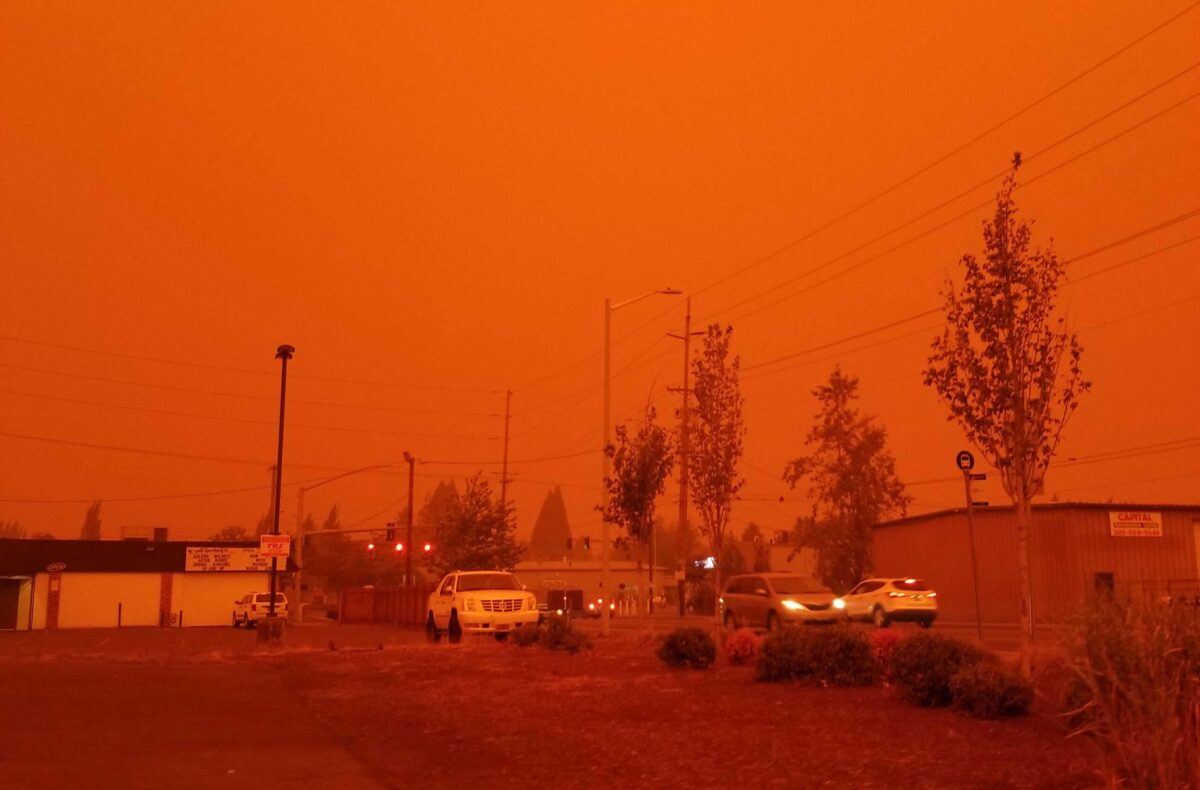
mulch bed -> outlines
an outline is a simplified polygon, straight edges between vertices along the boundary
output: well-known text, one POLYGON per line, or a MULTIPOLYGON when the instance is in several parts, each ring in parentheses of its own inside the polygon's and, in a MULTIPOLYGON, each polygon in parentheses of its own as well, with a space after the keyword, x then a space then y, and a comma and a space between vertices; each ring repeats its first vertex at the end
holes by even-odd
POLYGON ((1008 720, 975 720, 949 710, 920 709, 903 704, 886 688, 826 689, 808 686, 755 683, 752 668, 722 665, 701 671, 667 669, 656 659, 651 637, 615 636, 576 656, 486 641, 456 645, 409 645, 374 653, 316 654, 280 658, 290 684, 342 742, 388 786, 423 788, 637 788, 820 787, 955 788, 1098 787, 1097 756, 1086 741, 1066 738, 1060 722, 1044 713, 1008 720))

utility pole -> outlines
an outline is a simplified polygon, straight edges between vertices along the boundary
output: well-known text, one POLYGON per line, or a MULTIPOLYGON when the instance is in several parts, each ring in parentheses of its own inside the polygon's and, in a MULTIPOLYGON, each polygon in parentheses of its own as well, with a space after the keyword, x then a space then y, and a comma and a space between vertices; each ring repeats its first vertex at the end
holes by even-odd
POLYGON ((406 523, 405 562, 405 586, 415 586, 412 571, 412 556, 415 548, 413 544, 414 475, 415 459, 409 452, 405 451, 404 458, 408 465, 409 472, 408 481, 408 503, 406 523))
POLYGON ((504 425, 503 454, 500 499, 502 513, 507 503, 506 494, 509 481, 508 474, 509 432, 510 423, 512 390, 506 390, 505 419, 504 425))
POLYGON ((681 617, 686 615, 685 594, 685 575, 684 538, 687 531, 688 517, 688 484, 690 459, 689 442, 689 402, 691 392, 689 386, 690 360, 690 336, 704 334, 698 331, 693 333, 690 329, 691 316, 689 296, 687 300, 684 331, 682 335, 669 334, 670 337, 683 340, 684 347, 683 362, 683 387, 668 389, 682 394, 680 413, 680 446, 679 507, 677 538, 677 568, 676 575, 679 613, 681 617))
MULTIPOLYGON (((284 439, 284 419, 285 415, 287 363, 296 350, 293 346, 284 344, 277 348, 276 358, 281 360, 281 381, 277 457, 274 469, 273 523, 272 534, 277 536, 280 531, 280 515, 282 466, 284 439)), ((277 588, 277 558, 272 558, 272 564, 270 580, 270 599, 267 616, 273 620, 275 616, 275 600, 277 588)))
POLYGON ((289 602, 289 613, 293 622, 298 623, 302 621, 302 584, 304 541, 304 501, 305 487, 299 486, 297 494, 296 530, 296 538, 294 546, 296 569, 293 575, 293 598, 289 602))

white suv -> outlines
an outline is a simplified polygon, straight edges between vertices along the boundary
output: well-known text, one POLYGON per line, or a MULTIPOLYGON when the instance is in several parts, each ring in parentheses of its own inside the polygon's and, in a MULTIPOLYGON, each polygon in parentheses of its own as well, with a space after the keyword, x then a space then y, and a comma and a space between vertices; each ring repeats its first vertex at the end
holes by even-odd
POLYGON ((451 642, 459 642, 464 633, 491 633, 501 640, 507 637, 508 633, 521 625, 538 623, 539 616, 535 596, 527 592, 512 573, 501 571, 455 571, 446 575, 428 600, 426 624, 426 632, 430 641, 437 641, 444 632, 451 642))
MULTIPOLYGON (((233 626, 238 627, 242 625, 253 627, 261 617, 267 616, 270 608, 271 596, 269 592, 250 592, 234 602, 233 615, 233 626)), ((275 615, 282 618, 286 618, 288 614, 288 604, 285 594, 278 591, 275 595, 275 615)))
POLYGON ((862 581, 843 597, 846 616, 851 619, 861 619, 871 621, 880 628, 885 628, 893 621, 914 621, 924 628, 931 627, 938 614, 937 594, 923 579, 909 578, 875 578, 862 581))

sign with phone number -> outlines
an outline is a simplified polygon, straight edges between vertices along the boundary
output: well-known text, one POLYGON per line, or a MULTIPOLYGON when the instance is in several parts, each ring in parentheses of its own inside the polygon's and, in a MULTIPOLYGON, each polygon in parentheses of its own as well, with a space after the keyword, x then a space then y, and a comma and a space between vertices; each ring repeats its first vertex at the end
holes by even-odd
POLYGON ((1110 511, 1110 535, 1116 537, 1163 537, 1163 530, 1161 513, 1140 511, 1110 511))

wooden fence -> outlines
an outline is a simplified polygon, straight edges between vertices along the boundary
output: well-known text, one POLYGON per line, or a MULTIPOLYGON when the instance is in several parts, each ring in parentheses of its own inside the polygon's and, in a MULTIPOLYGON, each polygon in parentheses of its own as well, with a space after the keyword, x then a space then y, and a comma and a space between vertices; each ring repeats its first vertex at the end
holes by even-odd
POLYGON ((414 587, 344 588, 339 595, 339 622, 345 624, 381 624, 419 627, 424 625, 428 597, 433 588, 423 585, 414 587))

